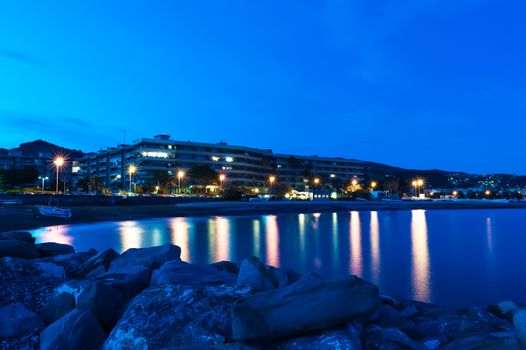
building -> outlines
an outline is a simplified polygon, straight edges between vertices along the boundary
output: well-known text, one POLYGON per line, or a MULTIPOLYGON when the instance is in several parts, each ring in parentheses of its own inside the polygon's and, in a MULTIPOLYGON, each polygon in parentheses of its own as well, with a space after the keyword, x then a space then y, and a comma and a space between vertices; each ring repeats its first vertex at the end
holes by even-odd
POLYGON ((100 185, 115 190, 130 190, 130 183, 154 185, 160 177, 175 179, 179 170, 187 171, 196 166, 208 166, 219 174, 225 174, 225 185, 249 188, 267 188, 270 175, 276 176, 278 181, 286 182, 295 188, 305 187, 310 178, 317 176, 324 181, 348 181, 352 178, 361 178, 363 168, 360 161, 337 158, 328 158, 275 154, 269 149, 259 149, 220 143, 215 144, 173 140, 167 135, 158 135, 153 138, 142 138, 129 145, 121 145, 85 155, 78 163, 79 178, 98 179, 100 185), (131 178, 128 170, 131 165, 136 166, 136 171, 131 178))

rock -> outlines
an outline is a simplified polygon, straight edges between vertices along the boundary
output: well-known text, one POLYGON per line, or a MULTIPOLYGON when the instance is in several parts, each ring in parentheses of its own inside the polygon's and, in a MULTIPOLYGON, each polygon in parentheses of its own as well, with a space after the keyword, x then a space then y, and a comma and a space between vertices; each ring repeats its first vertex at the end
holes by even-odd
POLYGON ((515 302, 511 301, 503 301, 496 304, 488 306, 488 311, 496 315, 497 316, 510 321, 513 320, 515 311, 520 308, 519 307, 515 302))
POLYGON ((95 276, 108 270, 112 261, 116 259, 119 255, 116 251, 110 248, 90 258, 71 273, 78 278, 89 277, 95 276), (96 269, 96 273, 89 273, 95 271, 96 269), (87 276, 89 274, 92 276, 87 276))
POLYGON ((22 240, 10 239, 12 240, 0 240, 0 257, 13 257, 27 259, 34 259, 39 257, 39 253, 33 244, 27 242, 22 240))
POLYGON ((0 338, 19 337, 28 333, 33 333, 38 332, 46 326, 39 315, 30 310, 22 303, 12 303, 0 308, 0 338))
POLYGON ((379 296, 382 303, 390 306, 400 311, 406 308, 411 305, 408 301, 401 297, 395 296, 385 295, 383 294, 379 296))
POLYGON ((171 283, 196 286, 199 285, 209 285, 232 284, 236 283, 236 276, 231 273, 218 270, 206 265, 190 264, 175 260, 173 261, 169 261, 163 264, 160 269, 154 271, 151 280, 150 285, 157 285, 167 283, 171 283))
POLYGON ((210 264, 209 265, 209 266, 218 270, 228 272, 235 274, 239 274, 239 268, 237 264, 233 262, 227 261, 220 261, 210 264))
POLYGON ((94 248, 86 252, 82 252, 71 254, 54 256, 41 259, 42 261, 51 262, 58 265, 62 266, 65 270, 67 275, 71 277, 76 278, 74 272, 85 262, 94 256, 98 253, 94 248))
POLYGON ((271 266, 267 266, 268 271, 272 274, 277 281, 278 283, 278 287, 281 288, 285 287, 297 281, 301 278, 301 275, 295 271, 282 269, 271 266))
POLYGON ((378 288, 371 284, 355 276, 350 276, 340 279, 324 281, 307 274, 298 281, 288 287, 255 294, 237 302, 232 309, 233 321, 232 325, 234 339, 243 341, 250 340, 261 340, 293 335, 331 328, 352 320, 366 317, 375 310, 379 303, 378 288))
POLYGON ((361 350, 361 328, 354 326, 351 322, 347 325, 336 329, 327 330, 285 340, 276 344, 271 348, 282 350, 304 350, 332 349, 337 350, 341 349, 356 350, 361 350))
POLYGON ((168 284, 147 288, 131 301, 125 312, 111 333, 104 345, 104 349, 136 349, 181 348, 196 349, 215 348, 227 341, 231 341, 231 315, 229 311, 233 302, 250 293, 250 288, 238 286, 213 286, 199 287, 168 284))
POLYGON ((63 317, 46 328, 40 335, 40 344, 41 350, 61 350, 74 349, 78 350, 89 349, 99 349, 103 343, 106 336, 101 326, 91 311, 85 310, 74 309, 63 317))
POLYGON ((414 318, 416 325, 406 332, 413 338, 418 339, 429 339, 433 338, 444 339, 449 339, 458 337, 471 332, 485 332, 491 330, 491 324, 488 322, 478 320, 474 320, 464 315, 452 314, 442 314, 444 315, 428 317, 426 316, 414 318))
POLYGON ((471 349, 484 350, 519 350, 520 347, 515 337, 507 338, 501 338, 499 339, 491 338, 484 334, 477 334, 475 335, 467 336, 453 341, 446 345, 441 347, 440 349, 449 350, 467 350, 471 349))
POLYGON ((399 329, 393 328, 383 328, 372 324, 371 326, 367 327, 365 333, 365 348, 369 350, 407 349, 408 350, 427 350, 428 348, 424 345, 419 343, 412 339, 399 329))
POLYGON ((36 276, 44 278, 64 279, 66 275, 64 268, 56 264, 48 262, 45 262, 40 259, 27 260, 18 258, 5 257, 0 259, 0 267, 9 269, 23 274, 36 276))
POLYGON ((44 243, 40 243, 35 245, 39 253, 40 257, 50 257, 60 255, 72 254, 75 253, 74 247, 69 245, 51 242, 44 243))
POLYGON ((275 277, 259 259, 255 257, 250 257, 242 261, 237 281, 238 284, 249 286, 258 290, 263 291, 273 289, 278 287, 279 282, 275 277))
POLYGON ((383 304, 379 304, 378 313, 374 320, 369 320, 377 325, 384 328, 393 327, 398 328, 404 331, 409 330, 415 327, 415 323, 404 316, 403 311, 399 311, 391 306, 383 304))
POLYGON ((87 288, 93 283, 92 281, 84 280, 69 280, 56 288, 55 290, 55 294, 58 295, 62 293, 66 293, 70 294, 74 297, 75 301, 76 304, 78 300, 78 296, 87 288))
POLYGON ((156 269, 166 262, 172 260, 180 260, 180 256, 181 250, 179 246, 168 244, 147 248, 131 248, 127 250, 114 260, 112 262, 110 266, 109 272, 125 269, 133 265, 142 266, 151 269, 156 269))
POLYGON ((75 297, 71 293, 62 292, 55 296, 48 302, 40 313, 40 315, 46 324, 51 324, 65 315, 76 307, 75 297))
POLYGON ((130 299, 134 297, 149 286, 152 270, 142 266, 129 266, 128 268, 114 269, 113 272, 109 272, 95 276, 95 279, 121 292, 126 298, 130 299))
POLYGON ((518 338, 520 342, 523 347, 526 347, 526 310, 522 309, 521 309, 517 311, 516 311, 514 316, 513 318, 513 322, 518 338))
POLYGON ((31 233, 23 231, 10 231, 6 232, 0 232, 0 240, 17 240, 24 241, 28 243, 33 244, 35 243, 35 239, 31 234, 31 233))
POLYGON ((77 309, 88 309, 93 312, 103 329, 109 332, 116 323, 121 314, 121 310, 126 301, 122 294, 116 290, 100 282, 96 282, 84 289, 77 298, 77 309))

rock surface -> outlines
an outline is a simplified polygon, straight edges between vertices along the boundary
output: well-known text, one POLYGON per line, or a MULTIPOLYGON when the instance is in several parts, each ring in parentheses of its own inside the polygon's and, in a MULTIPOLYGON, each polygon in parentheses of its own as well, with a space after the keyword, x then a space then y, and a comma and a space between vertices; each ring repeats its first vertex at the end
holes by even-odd
MULTIPOLYGON (((98 272, 102 273, 106 272, 109 268, 112 261, 116 259, 119 255, 116 251, 110 248, 101 252, 90 258, 83 263, 76 269, 72 273, 75 277, 80 278, 86 277, 91 272, 99 268, 98 272)), ((92 276, 100 274, 99 273, 95 274, 92 274, 92 276)))
POLYGON ((27 259, 34 259, 39 257, 39 253, 33 244, 27 242, 22 240, 12 239, 5 240, 0 240, 0 257, 13 257, 27 259))
POLYGON ((164 263, 160 269, 154 271, 151 280, 150 285, 157 285, 167 283, 173 283, 193 286, 204 285, 209 285, 232 284, 236 282, 236 275, 228 272, 222 271, 206 265, 202 265, 190 264, 176 260, 164 263))
POLYGON ((231 319, 230 308, 233 302, 250 293, 250 288, 237 286, 225 286, 197 287, 166 284, 146 289, 131 302, 126 311, 113 330, 104 345, 104 349, 141 349, 174 348, 185 347, 191 349, 204 349, 215 348, 224 342, 232 339, 231 332, 231 319))
POLYGON ((40 335, 40 344, 41 350, 61 350, 76 349, 81 350, 86 349, 99 349, 103 343, 106 336, 102 328, 90 310, 84 310, 74 309, 63 317, 46 328, 40 335))
POLYGON ((112 271, 96 276, 95 279, 119 291, 127 298, 132 298, 149 286, 152 270, 139 265, 132 265, 127 268, 115 269, 112 271))
POLYGON ((112 262, 109 269, 109 272, 118 271, 133 266, 142 266, 151 269, 156 269, 166 262, 172 260, 180 260, 181 249, 177 246, 169 244, 147 248, 131 248, 127 250, 114 260, 112 262))
POLYGON ((76 307, 75 297, 72 294, 63 292, 53 297, 45 306, 41 311, 40 315, 46 324, 51 324, 65 315, 76 307))
POLYGON ((38 332, 45 327, 44 323, 38 314, 30 310, 22 303, 13 303, 0 308, 0 338, 20 337, 25 334, 38 332))
POLYGON ((86 288, 82 290, 77 299, 77 309, 89 309, 97 319, 105 331, 110 331, 116 323, 121 314, 121 310, 126 301, 122 294, 116 290, 100 282, 94 282, 86 288))
POLYGON ((278 287, 279 283, 273 273, 268 270, 267 266, 262 263, 258 258, 254 257, 250 257, 243 260, 241 265, 237 280, 238 284, 249 286, 257 290, 263 291, 273 289, 278 287))
POLYGON ((233 321, 233 333, 234 339, 243 341, 252 340, 269 339, 331 328, 352 320, 367 316, 379 305, 379 296, 377 287, 355 276, 333 280, 322 280, 307 274, 297 282, 285 288, 259 293, 240 300, 232 307, 233 321))
POLYGON ((66 244, 55 243, 51 242, 47 242, 45 243, 41 243, 35 245, 39 253, 40 257, 49 257, 61 255, 71 254, 75 253, 74 247, 66 244))
POLYGON ((19 240, 24 241, 28 243, 33 244, 35 243, 35 239, 29 232, 21 231, 9 231, 7 232, 0 232, 0 240, 19 240))

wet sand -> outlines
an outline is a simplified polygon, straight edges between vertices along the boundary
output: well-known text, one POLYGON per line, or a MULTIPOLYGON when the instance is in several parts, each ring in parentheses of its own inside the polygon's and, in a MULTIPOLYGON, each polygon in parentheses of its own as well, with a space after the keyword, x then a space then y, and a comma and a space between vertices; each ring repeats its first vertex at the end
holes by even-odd
POLYGON ((505 203, 496 201, 453 201, 351 201, 273 202, 229 202, 195 203, 164 205, 90 206, 71 207, 73 217, 69 219, 46 217, 40 215, 34 206, 0 206, 0 231, 31 229, 48 226, 91 222, 135 220, 150 218, 203 216, 213 216, 217 215, 226 216, 295 213, 332 212, 339 211, 400 210, 423 209, 429 210, 450 209, 497 209, 526 208, 526 202, 505 203))

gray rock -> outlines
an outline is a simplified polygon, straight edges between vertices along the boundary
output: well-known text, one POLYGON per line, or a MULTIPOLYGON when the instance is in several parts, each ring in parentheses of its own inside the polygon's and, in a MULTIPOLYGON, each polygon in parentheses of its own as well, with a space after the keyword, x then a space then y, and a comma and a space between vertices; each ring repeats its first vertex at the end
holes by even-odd
POLYGON ((272 274, 277 281, 278 285, 279 288, 283 288, 297 281, 301 278, 301 274, 291 270, 282 269, 271 266, 267 266, 268 271, 272 274))
POLYGON ((273 289, 278 287, 279 283, 273 273, 268 270, 267 266, 262 263, 258 258, 254 257, 250 257, 242 261, 237 281, 238 284, 249 286, 258 290, 263 291, 273 289))
POLYGON ((19 337, 26 334, 38 332, 46 326, 39 315, 30 310, 22 303, 12 303, 0 308, 0 338, 19 337))
POLYGON ((75 304, 76 304, 79 296, 82 291, 87 288, 92 284, 93 284, 93 281, 83 280, 70 280, 66 282, 55 288, 55 295, 58 295, 62 293, 67 293, 72 295, 75 299, 75 304))
POLYGON ((491 324, 488 322, 478 320, 474 320, 465 315, 453 314, 442 314, 444 315, 428 317, 427 316, 414 318, 416 325, 411 329, 407 331, 410 336, 416 339, 429 339, 433 338, 444 339, 449 339, 458 337, 471 332, 488 332, 491 328, 491 324))
POLYGON ((513 318, 513 323, 519 340, 522 346, 526 347, 526 310, 522 309, 521 309, 517 311, 516 311, 513 318))
POLYGON ((63 267, 54 263, 46 262, 40 259, 36 259, 30 260, 25 259, 8 257, 3 257, 5 258, 0 258, 0 267, 9 269, 24 274, 42 277, 43 278, 51 278, 62 279, 66 277, 65 271, 63 267))
POLYGON ((101 273, 107 272, 109 268, 112 261, 116 259, 119 255, 116 251, 110 248, 90 258, 71 273, 78 278, 89 277, 95 276, 101 273), (96 273, 89 273, 94 272, 96 273))
POLYGON ((52 298, 45 306, 40 313, 40 315, 46 324, 50 324, 56 321, 71 311, 76 307, 75 297, 71 293, 62 292, 52 298))
POLYGON ((187 263, 175 260, 164 263, 160 269, 154 271, 151 280, 150 285, 157 285, 167 283, 171 283, 195 286, 200 285, 209 285, 232 284, 236 283, 236 275, 228 272, 218 270, 206 265, 189 264, 187 263))
POLYGON ((239 268, 237 264, 233 262, 227 261, 220 261, 213 263, 209 264, 209 266, 218 270, 228 272, 235 274, 239 274, 239 268))
POLYGON ((335 329, 327 330, 285 340, 276 344, 271 348, 282 350, 316 350, 320 349, 337 350, 343 349, 354 350, 362 350, 361 339, 361 329, 350 323, 348 325, 335 329))
POLYGON ((492 350, 517 350, 521 349, 515 337, 507 338, 491 338, 484 334, 475 334, 477 335, 466 336, 462 338, 456 339, 448 344, 439 348, 446 350, 492 350))
POLYGON ((24 241, 28 243, 33 244, 35 243, 35 239, 31 234, 31 233, 23 231, 10 231, 6 232, 0 232, 0 240, 19 240, 24 241))
POLYGON ((0 257, 13 257, 27 259, 34 259, 39 257, 39 254, 37 250, 34 245, 25 241, 21 240, 11 239, 13 240, 0 240, 0 257))
POLYGON ((41 350, 67 350, 72 349, 81 350, 96 349, 100 348, 104 341, 106 336, 101 326, 90 310, 84 310, 74 309, 63 317, 46 328, 40 335, 40 344, 41 350))
POLYGON ((149 286, 152 270, 142 266, 134 266, 132 265, 127 268, 115 269, 112 271, 102 274, 96 276, 95 279, 121 292, 126 298, 130 299, 134 297, 149 286))
POLYGON ((250 288, 238 286, 217 286, 197 287, 168 284, 148 288, 131 301, 125 312, 111 333, 104 345, 104 349, 142 349, 175 348, 204 349, 215 348, 231 339, 231 315, 229 311, 233 302, 251 292, 250 288))
POLYGON ((406 334, 400 330, 395 328, 383 328, 372 324, 371 326, 367 327, 365 333, 365 348, 369 350, 387 350, 394 349, 421 350, 427 350, 428 348, 424 345, 419 343, 412 339, 406 334))
POLYGON ((51 262, 58 265, 62 266, 65 270, 67 275, 73 278, 77 278, 76 277, 73 272, 79 268, 82 264, 97 254, 97 252, 94 248, 86 252, 73 253, 75 254, 60 255, 39 259, 42 261, 51 262))
POLYGON ((513 320, 515 311, 519 309, 519 307, 515 302, 511 301, 503 301, 496 304, 488 306, 488 311, 502 318, 510 321, 513 320))
POLYGON ((111 263, 109 271, 111 272, 119 270, 125 269, 131 266, 142 266, 151 269, 156 269, 166 262, 172 260, 180 260, 180 255, 181 251, 180 247, 170 244, 167 244, 148 248, 130 248, 123 253, 111 263))
POLYGON ((44 243, 40 243, 35 245, 39 253, 40 257, 50 257, 60 255, 72 254, 75 253, 74 247, 69 245, 51 242, 44 243))
POLYGON ((122 294, 116 290, 100 282, 96 282, 84 289, 77 298, 77 309, 87 309, 91 310, 99 322, 103 329, 109 332, 116 323, 121 314, 121 310, 126 301, 122 294))
POLYGON ((323 281, 309 274, 304 276, 297 282, 287 287, 255 294, 237 302, 232 309, 233 319, 232 323, 234 339, 243 341, 250 340, 261 340, 293 335, 331 328, 352 320, 366 317, 376 309, 379 303, 378 288, 371 284, 355 276, 349 276, 345 278, 323 281))

